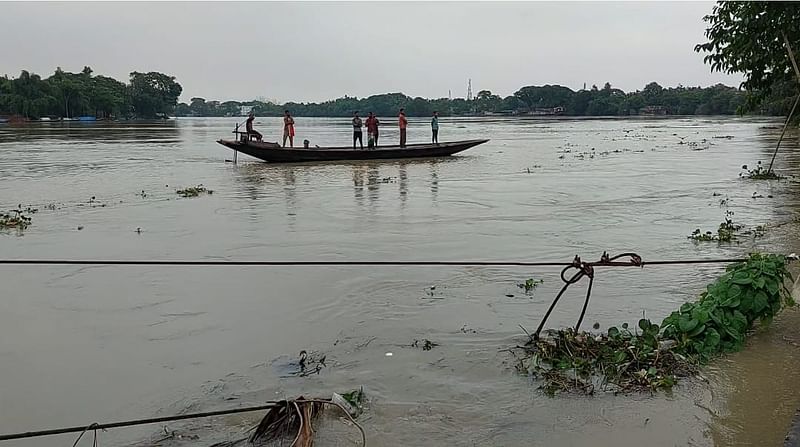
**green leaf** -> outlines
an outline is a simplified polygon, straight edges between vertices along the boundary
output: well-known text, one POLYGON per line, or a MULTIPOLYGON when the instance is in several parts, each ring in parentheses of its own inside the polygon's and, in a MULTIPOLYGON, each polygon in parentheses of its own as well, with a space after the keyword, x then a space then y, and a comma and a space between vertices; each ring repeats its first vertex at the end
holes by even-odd
POLYGON ((614 327, 610 327, 608 330, 608 335, 610 338, 614 338, 618 337, 620 333, 618 328, 614 327))
POLYGON ((698 324, 693 330, 687 334, 691 337, 696 337, 700 334, 705 330, 706 326, 702 324, 698 324))
POLYGON ((742 285, 747 285, 752 283, 752 279, 748 273, 744 271, 738 271, 733 274, 732 283, 742 285))
POLYGON ((729 308, 735 308, 739 307, 740 303, 740 299, 738 297, 732 298, 729 297, 725 302, 721 303, 722 306, 729 308))
POLYGON ((705 309, 699 308, 695 308, 692 312, 692 318, 698 320, 699 323, 706 323, 709 319, 709 313, 705 309))
POLYGON ((698 320, 685 316, 678 320, 678 325, 679 329, 683 332, 689 332, 696 328, 699 324, 698 320))
POLYGON ((721 338, 720 334, 713 328, 708 328, 705 332, 705 345, 710 348, 716 349, 720 342, 721 338))
POLYGON ((753 281, 753 285, 758 289, 762 289, 765 287, 766 281, 764 277, 765 276, 757 276, 753 281))
POLYGON ((766 282, 766 288, 768 292, 772 295, 775 295, 779 293, 779 286, 778 281, 777 281, 773 279, 768 279, 766 282))
POLYGON ((753 310, 756 314, 760 314, 768 305, 768 300, 766 295, 763 291, 759 291, 754 297, 753 306, 753 310))
POLYGON ((640 319, 638 323, 638 326, 641 330, 646 331, 650 326, 650 321, 646 319, 640 319))

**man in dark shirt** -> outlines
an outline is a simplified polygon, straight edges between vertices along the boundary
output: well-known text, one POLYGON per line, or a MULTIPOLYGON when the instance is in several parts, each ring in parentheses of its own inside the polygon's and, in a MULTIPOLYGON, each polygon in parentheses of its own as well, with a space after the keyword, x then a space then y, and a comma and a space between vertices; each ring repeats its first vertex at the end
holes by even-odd
POLYGON ((248 116, 248 118, 246 121, 246 132, 249 137, 254 136, 258 142, 262 142, 262 135, 258 132, 253 129, 254 113, 251 111, 248 116))
POLYGON ((356 111, 352 120, 353 130, 353 150, 356 146, 357 139, 360 145, 360 149, 363 150, 362 124, 362 120, 358 115, 358 111, 356 111))

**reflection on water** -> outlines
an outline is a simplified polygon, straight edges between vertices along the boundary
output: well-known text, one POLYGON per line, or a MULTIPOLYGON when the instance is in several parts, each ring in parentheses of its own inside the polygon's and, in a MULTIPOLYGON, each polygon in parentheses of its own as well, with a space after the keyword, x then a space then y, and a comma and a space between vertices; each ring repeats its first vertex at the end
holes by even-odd
MULTIPOLYGON (((529 381, 511 372, 503 349, 519 341, 519 325, 534 327, 561 284, 556 270, 503 268, 135 268, 1 267, 4 293, 0 309, 0 402, 8 410, 0 420, 0 432, 79 424, 99 419, 122 419, 259 402, 280 396, 323 395, 363 385, 371 399, 366 424, 371 445, 743 445, 779 439, 800 397, 794 389, 794 353, 795 313, 751 341, 751 348, 713 366, 710 384, 689 381, 669 395, 544 398, 529 381), (331 368, 305 380, 279 378, 268 364, 304 349, 325 352, 331 368), (518 297, 516 283, 529 277, 545 279, 533 297, 518 297), (411 348, 411 342, 424 337, 440 344, 430 352, 411 348)), ((565 260, 578 254, 588 260, 608 252, 637 251, 645 260, 739 256, 751 250, 797 251, 798 181, 750 182, 736 178, 743 165, 770 160, 779 129, 769 120, 714 119, 570 120, 469 119, 440 121, 442 141, 492 136, 492 141, 455 157, 420 160, 271 165, 240 156, 238 165, 224 162, 229 150, 213 142, 229 136, 235 119, 181 119, 170 123, 0 126, 0 209, 30 204, 41 208, 22 238, 0 233, 2 257, 162 259, 565 260), (685 238, 694 228, 716 229, 729 208, 744 225, 770 224, 766 237, 731 245, 697 244, 685 238), (174 190, 203 183, 215 194, 192 199, 178 198, 174 190), (107 206, 90 206, 90 196, 107 206)), ((695 295, 723 270, 721 266, 677 267, 598 272, 586 321, 605 327, 646 316, 658 320, 695 295)), ((350 143, 348 121, 304 118, 298 125, 298 138, 334 145, 350 143)), ((242 418, 186 425, 210 442, 238 433, 242 418)), ((798 131, 791 130, 775 163, 780 173, 794 174, 800 166, 798 131)), ((582 303, 579 294, 566 296, 549 320, 555 325, 573 324, 582 303)), ((148 437, 153 429, 108 432, 108 440, 121 443, 148 437)), ((410 142, 428 138, 427 121, 411 120, 410 142)), ((331 444, 341 428, 333 421, 319 432, 319 445, 331 444)), ((265 135, 280 133, 280 119, 262 118, 265 135)), ((47 443, 7 445, 64 445, 64 438, 47 443)))

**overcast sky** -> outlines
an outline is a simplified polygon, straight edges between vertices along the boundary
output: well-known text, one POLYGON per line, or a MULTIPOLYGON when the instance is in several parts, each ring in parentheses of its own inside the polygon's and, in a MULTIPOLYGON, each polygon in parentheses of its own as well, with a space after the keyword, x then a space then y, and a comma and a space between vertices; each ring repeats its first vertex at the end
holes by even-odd
POLYGON ((0 74, 17 76, 23 68, 48 76, 57 66, 76 72, 89 64, 95 72, 126 81, 130 71, 158 71, 174 75, 183 87, 182 101, 198 95, 210 100, 246 100, 260 97, 280 101, 319 101, 348 95, 360 97, 398 91, 412 96, 433 97, 464 97, 471 77, 474 93, 484 88, 506 97, 525 85, 560 84, 575 89, 607 82, 626 91, 639 89, 652 80, 664 86, 727 84, 737 86, 742 77, 712 73, 692 47, 705 39, 703 16, 710 13, 714 2, 461 2, 391 3, 369 2, 222 3, 202 2, 160 3, 1 3, 0 12, 0 74))

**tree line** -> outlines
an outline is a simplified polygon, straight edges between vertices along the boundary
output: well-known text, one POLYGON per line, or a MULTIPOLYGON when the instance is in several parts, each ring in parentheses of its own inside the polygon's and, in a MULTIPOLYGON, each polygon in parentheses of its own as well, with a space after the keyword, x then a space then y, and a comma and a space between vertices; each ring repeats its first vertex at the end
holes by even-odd
POLYGON ((94 76, 91 68, 87 66, 79 73, 67 72, 58 67, 50 77, 43 79, 39 74, 23 71, 17 78, 0 77, 0 115, 20 116, 25 118, 36 119, 45 117, 54 118, 72 118, 84 116, 113 119, 126 118, 151 119, 173 115, 182 89, 173 76, 155 72, 142 73, 132 72, 127 84, 107 76, 94 76))
POLYGON ((356 110, 366 113, 371 111, 380 116, 394 116, 402 106, 409 116, 430 116, 434 110, 445 116, 507 114, 561 114, 569 116, 623 116, 645 114, 695 115, 731 115, 745 111, 775 115, 784 114, 791 105, 791 97, 796 90, 796 84, 786 80, 774 86, 756 109, 748 101, 749 93, 720 84, 704 88, 679 86, 666 89, 653 81, 640 90, 627 93, 606 83, 601 89, 596 86, 575 91, 560 85, 526 86, 506 98, 485 90, 479 91, 474 99, 454 98, 427 99, 398 93, 380 94, 361 99, 348 96, 319 103, 291 103, 277 104, 267 101, 209 101, 196 96, 188 103, 177 103, 183 89, 173 76, 155 72, 144 73, 132 72, 127 84, 106 76, 94 75, 90 67, 85 67, 80 73, 70 73, 58 68, 48 79, 24 70, 17 78, 0 77, 0 115, 15 115, 33 119, 44 117, 65 118, 84 116, 115 119, 126 118, 149 119, 168 116, 240 116, 250 108, 260 116, 280 116, 287 109, 297 116, 350 116, 356 110))
POLYGON ((366 113, 371 111, 380 116, 394 116, 402 106, 408 116, 428 116, 437 110, 441 115, 546 114, 561 114, 569 116, 621 116, 646 114, 699 115, 732 115, 737 113, 746 100, 744 92, 721 84, 705 88, 680 86, 672 88, 663 88, 654 81, 645 86, 643 90, 627 93, 615 88, 608 83, 601 88, 584 89, 576 91, 560 85, 527 86, 504 98, 494 94, 488 90, 481 90, 473 100, 444 98, 432 99, 407 96, 401 93, 392 93, 376 95, 361 99, 348 96, 319 103, 301 103, 291 102, 280 104, 264 101, 209 101, 201 97, 193 97, 189 103, 179 103, 175 110, 176 116, 239 116, 250 107, 258 116, 281 116, 286 109, 298 116, 334 117, 349 116, 355 111, 366 113))

